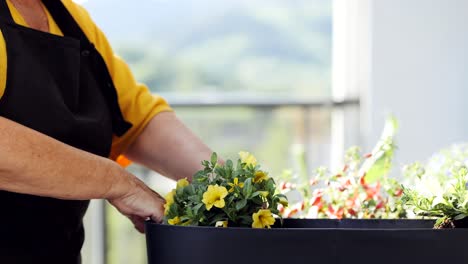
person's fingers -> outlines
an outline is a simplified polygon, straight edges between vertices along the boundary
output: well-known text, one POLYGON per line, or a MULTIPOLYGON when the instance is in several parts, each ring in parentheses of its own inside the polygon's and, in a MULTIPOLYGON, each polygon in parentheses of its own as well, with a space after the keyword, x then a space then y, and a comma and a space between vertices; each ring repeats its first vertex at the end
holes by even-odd
POLYGON ((150 217, 151 220, 157 223, 162 223, 164 215, 163 213, 164 211, 162 207, 155 210, 155 211, 150 217))
POLYGON ((159 193, 153 191, 153 193, 157 196, 156 201, 157 199, 157 202, 153 208, 154 209, 149 218, 153 221, 157 223, 161 223, 163 221, 164 213, 165 208, 164 210, 165 199, 160 196, 159 193))
POLYGON ((135 228, 141 233, 144 233, 145 231, 145 220, 138 216, 132 215, 128 217, 132 222, 133 223, 135 228))
POLYGON ((150 219, 155 222, 160 223, 163 221, 165 200, 159 194, 142 183, 141 183, 127 195, 110 200, 111 204, 117 208, 121 213, 129 217, 129 218, 134 224, 136 229, 144 233, 144 224, 147 219, 150 219))

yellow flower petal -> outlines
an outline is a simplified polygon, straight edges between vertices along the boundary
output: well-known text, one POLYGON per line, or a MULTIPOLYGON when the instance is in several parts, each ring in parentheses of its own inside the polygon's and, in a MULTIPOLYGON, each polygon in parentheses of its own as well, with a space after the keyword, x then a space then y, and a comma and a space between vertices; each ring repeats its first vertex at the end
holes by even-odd
POLYGON ((217 221, 215 225, 215 227, 224 227, 224 228, 228 227, 228 221, 217 221))
POLYGON ((269 228, 275 223, 275 219, 272 214, 270 210, 266 209, 260 209, 258 212, 253 214, 252 217, 253 221, 252 226, 254 228, 269 228))
POLYGON ((218 201, 214 202, 214 206, 220 208, 224 208, 225 204, 225 200, 223 199, 219 199, 221 200, 216 200, 218 201))
POLYGON ((248 152, 242 151, 238 153, 241 159, 241 162, 247 164, 245 165, 249 165, 256 166, 257 165, 257 161, 255 157, 251 154, 248 152))
POLYGON ((177 225, 181 223, 181 221, 179 217, 178 216, 171 219, 168 220, 168 224, 173 225, 177 225))
POLYGON ((176 193, 176 190, 172 190, 172 191, 168 193, 165 197, 166 202, 164 206, 165 210, 164 213, 166 216, 168 212, 170 208, 170 207, 175 201, 174 202, 174 197, 176 193))
POLYGON ((255 183, 259 183, 263 181, 263 180, 267 180, 269 179, 268 174, 262 171, 257 171, 256 173, 255 171, 253 182, 255 183))
POLYGON ((188 178, 183 178, 185 179, 180 179, 177 183, 177 189, 185 187, 189 185, 190 184, 187 179, 188 178))
POLYGON ((224 208, 225 204, 224 198, 228 195, 228 193, 227 189, 223 186, 213 185, 209 185, 207 191, 203 194, 203 198, 202 201, 205 205, 208 211, 214 206, 220 208, 224 208))
POLYGON ((241 187, 239 188, 243 188, 244 184, 245 183, 240 182, 239 184, 239 180, 237 177, 233 179, 233 183, 228 183, 228 184, 231 188, 230 187, 229 192, 234 192, 236 186, 241 187))

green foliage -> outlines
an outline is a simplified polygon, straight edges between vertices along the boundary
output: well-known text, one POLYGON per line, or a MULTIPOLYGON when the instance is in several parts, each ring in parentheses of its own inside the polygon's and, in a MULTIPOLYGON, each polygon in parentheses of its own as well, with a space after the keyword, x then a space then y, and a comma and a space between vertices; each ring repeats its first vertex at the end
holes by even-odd
POLYGON ((468 157, 468 145, 457 145, 447 149, 443 150, 433 156, 425 166, 417 162, 409 165, 404 168, 404 175, 406 179, 404 186, 404 194, 402 201, 406 207, 413 212, 415 216, 432 217, 438 218, 437 225, 441 225, 448 221, 460 220, 468 216, 468 192, 466 188, 468 177, 468 171, 466 166, 466 162, 468 157))
POLYGON ((204 168, 195 174, 190 184, 185 180, 178 181, 178 188, 173 190, 166 199, 166 213, 163 223, 175 225, 226 226, 249 227, 253 225, 254 221, 253 215, 261 210, 269 210, 272 220, 274 215, 278 215, 278 205, 283 196, 275 194, 276 188, 274 179, 269 177, 267 173, 261 170, 254 157, 250 154, 244 152, 245 156, 241 155, 236 164, 231 160, 227 160, 224 164, 219 164, 217 154, 213 153, 210 161, 202 161, 204 168))
POLYGON ((387 175, 391 168, 392 163, 391 163, 394 153, 395 146, 394 143, 394 137, 396 133, 398 127, 398 123, 395 117, 391 116, 387 120, 383 131, 380 140, 374 148, 369 158, 365 160, 360 171, 360 174, 365 175, 365 181, 368 183, 373 183, 381 179, 382 177, 387 175))

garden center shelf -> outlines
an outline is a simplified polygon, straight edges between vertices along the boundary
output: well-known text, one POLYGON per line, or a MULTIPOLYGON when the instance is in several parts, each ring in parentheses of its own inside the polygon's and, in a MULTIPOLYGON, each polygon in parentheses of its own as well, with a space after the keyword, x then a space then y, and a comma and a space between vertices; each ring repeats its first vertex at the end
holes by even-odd
POLYGON ((146 222, 146 235, 149 264, 242 264, 309 264, 347 264, 351 263, 362 264, 413 264, 468 263, 468 229, 462 228, 433 230, 434 221, 430 220, 347 220, 285 219, 283 226, 270 229, 195 227, 189 227, 162 225, 151 222, 146 222))

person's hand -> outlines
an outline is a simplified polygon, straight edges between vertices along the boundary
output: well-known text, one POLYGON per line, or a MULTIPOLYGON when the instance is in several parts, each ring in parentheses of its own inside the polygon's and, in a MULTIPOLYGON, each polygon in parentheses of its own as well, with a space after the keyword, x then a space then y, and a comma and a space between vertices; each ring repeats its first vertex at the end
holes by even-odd
POLYGON ((144 233, 144 224, 146 220, 150 219, 158 223, 162 222, 164 214, 164 208, 165 200, 157 193, 148 187, 141 181, 135 177, 133 180, 134 181, 134 185, 127 194, 109 200, 110 203, 117 208, 119 212, 128 217, 133 223, 135 227, 139 232, 144 233))

